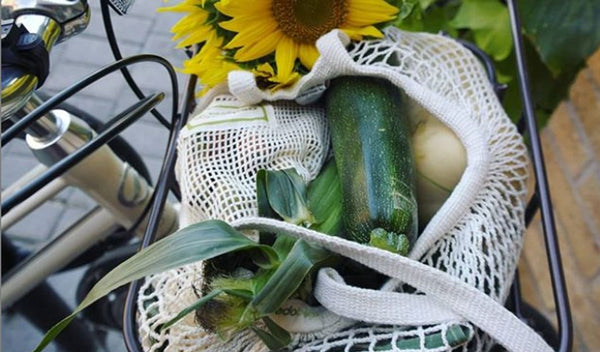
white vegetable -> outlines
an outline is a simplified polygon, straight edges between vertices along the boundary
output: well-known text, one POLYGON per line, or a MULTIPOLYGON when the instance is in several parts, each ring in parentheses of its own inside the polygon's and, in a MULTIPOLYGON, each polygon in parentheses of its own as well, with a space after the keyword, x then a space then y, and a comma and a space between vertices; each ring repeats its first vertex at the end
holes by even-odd
POLYGON ((459 181, 466 167, 466 153, 464 147, 454 132, 447 127, 427 111, 416 104, 412 104, 410 112, 411 121, 413 129, 412 142, 417 174, 417 197, 420 227, 424 227, 439 209, 450 195, 452 191, 459 181))

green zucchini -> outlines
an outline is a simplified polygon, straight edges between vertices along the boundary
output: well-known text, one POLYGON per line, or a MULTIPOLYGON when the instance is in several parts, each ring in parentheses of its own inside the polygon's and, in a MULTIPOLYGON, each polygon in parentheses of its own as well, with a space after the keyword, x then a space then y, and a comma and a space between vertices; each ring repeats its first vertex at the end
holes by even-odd
POLYGON ((412 150, 409 120, 403 102, 403 94, 397 87, 381 78, 345 76, 332 80, 326 94, 326 107, 332 138, 332 146, 341 183, 344 230, 346 237, 351 240, 404 254, 408 249, 407 240, 409 245, 415 242, 418 232, 418 223, 415 184, 415 170, 412 150))

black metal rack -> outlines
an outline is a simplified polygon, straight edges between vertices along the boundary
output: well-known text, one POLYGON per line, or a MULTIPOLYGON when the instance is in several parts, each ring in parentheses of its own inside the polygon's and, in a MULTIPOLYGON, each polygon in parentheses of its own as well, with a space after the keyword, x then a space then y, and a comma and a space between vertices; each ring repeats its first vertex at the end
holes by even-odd
MULTIPOLYGON (((520 123, 530 138, 530 150, 536 182, 535 193, 528 205, 526 213, 526 221, 528 225, 538 209, 540 210, 555 302, 557 308, 558 334, 559 340, 556 349, 562 352, 570 351, 572 344, 572 323, 566 285, 563 272, 554 218, 541 145, 530 92, 529 78, 527 70, 520 24, 516 0, 507 0, 511 23, 512 36, 515 46, 516 62, 519 75, 518 83, 520 88, 523 107, 523 117, 520 123)), ((172 170, 174 166, 175 144, 177 132, 186 120, 188 115, 192 109, 195 78, 191 77, 188 83, 183 110, 176 122, 169 144, 169 149, 161 170, 155 198, 150 215, 150 221, 142 243, 142 248, 148 245, 153 241, 154 235, 172 178, 172 170)), ((133 282, 130 287, 124 313, 124 336, 128 350, 132 352, 141 352, 135 324, 135 298, 140 285, 139 282, 133 282)), ((514 313, 521 318, 522 303, 517 274, 513 290, 511 302, 514 313)), ((494 77, 493 66, 483 61, 490 74, 494 77)), ((501 93, 502 86, 493 81, 497 93, 501 93)), ((470 45, 471 50, 477 50, 470 45)))

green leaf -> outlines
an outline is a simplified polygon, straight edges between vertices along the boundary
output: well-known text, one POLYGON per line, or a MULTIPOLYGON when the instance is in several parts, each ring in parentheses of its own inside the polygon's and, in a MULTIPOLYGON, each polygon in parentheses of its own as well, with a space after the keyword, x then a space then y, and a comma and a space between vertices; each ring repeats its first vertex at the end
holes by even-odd
POLYGON ((229 294, 229 295, 241 298, 250 302, 254 297, 250 291, 233 289, 218 289, 212 291, 187 307, 181 311, 173 318, 160 327, 160 330, 164 330, 169 328, 189 314, 195 311, 211 300, 215 298, 219 295, 223 293, 229 294))
POLYGON ((279 326, 273 321, 270 318, 266 317, 263 320, 269 332, 255 326, 250 327, 261 339, 270 350, 274 351, 279 350, 283 348, 288 345, 291 341, 291 335, 284 329, 279 326))
POLYGON ((258 170, 256 178, 257 199, 258 211, 258 215, 261 217, 265 217, 269 218, 278 219, 278 215, 274 212, 269 203, 267 195, 267 186, 266 179, 267 171, 263 169, 258 170))
POLYGON ((310 228, 323 233, 333 235, 338 235, 342 229, 342 196, 341 185, 335 162, 332 158, 323 168, 317 177, 309 184, 307 192, 307 200, 308 208, 315 219, 315 224, 310 228))
POLYGON ((252 258, 252 262, 259 267, 263 269, 270 269, 278 265, 280 261, 278 254, 273 250, 267 246, 263 247, 251 248, 247 250, 247 254, 252 258), (269 248, 267 251, 265 248, 269 248))
POLYGON ((297 193, 297 194, 301 195, 303 200, 306 193, 306 183, 305 183, 303 178, 299 175, 295 169, 285 169, 281 171, 286 174, 290 180, 292 185, 293 185, 297 193))
POLYGON ((420 7, 423 9, 427 9, 428 8, 437 1, 435 0, 419 0, 420 7))
POLYGON ((470 29, 478 46, 498 61, 508 57, 512 49, 512 41, 509 15, 507 7, 498 0, 464 0, 455 17, 451 22, 451 25, 459 29, 470 29))
POLYGON ((574 72, 583 66, 586 58, 595 52, 600 44, 600 0, 578 0, 574 1, 556 0, 519 0, 520 12, 525 33, 531 40, 543 60, 555 76, 562 72, 574 72))
POLYGON ((398 5, 399 11, 396 21, 401 21, 411 15, 413 11, 418 11, 417 6, 419 4, 419 0, 403 0, 399 6, 398 5))
POLYGON ((278 234, 277 238, 274 243, 272 247, 279 257, 280 261, 283 261, 288 255, 297 241, 297 239, 291 236, 282 234, 278 234))
POLYGON ((161 326, 160 331, 167 329, 190 313, 195 311, 206 303, 224 292, 221 290, 216 290, 209 293, 201 298, 178 313, 175 317, 168 321, 163 325, 161 326))
POLYGON ((303 179, 298 175, 296 171, 292 169, 279 171, 277 170, 266 170, 266 182, 267 198, 272 209, 287 222, 295 224, 302 224, 306 222, 312 222, 312 216, 308 210, 305 203, 305 185, 303 179))
POLYGON ((409 31, 413 31, 433 33, 438 33, 442 31, 446 32, 453 36, 457 36, 457 30, 449 24, 451 20, 455 15, 458 8, 453 2, 451 2, 442 7, 431 6, 425 10, 414 9, 409 16, 396 22, 395 24, 398 28, 409 31))
POLYGON ((329 252, 323 249, 309 245, 306 241, 298 240, 295 244, 288 256, 270 278, 251 303, 249 307, 249 316, 265 316, 274 312, 297 290, 308 273, 316 266, 332 256, 329 252))
MULTIPOLYGON (((262 169, 257 172, 256 184, 257 194, 257 208, 259 216, 269 218, 281 220, 281 218, 277 214, 271 207, 267 196, 266 181, 266 170, 262 169)), ((261 231, 259 233, 259 242, 263 244, 272 244, 275 240, 275 234, 261 231)))
POLYGON ((183 265, 216 257, 223 254, 235 251, 250 249, 259 249, 272 257, 276 255, 270 247, 257 244, 224 222, 216 220, 211 220, 188 226, 144 249, 122 263, 103 277, 90 291, 73 313, 58 323, 48 331, 34 351, 42 351, 75 317, 81 311, 116 288, 140 278, 179 267, 183 265))

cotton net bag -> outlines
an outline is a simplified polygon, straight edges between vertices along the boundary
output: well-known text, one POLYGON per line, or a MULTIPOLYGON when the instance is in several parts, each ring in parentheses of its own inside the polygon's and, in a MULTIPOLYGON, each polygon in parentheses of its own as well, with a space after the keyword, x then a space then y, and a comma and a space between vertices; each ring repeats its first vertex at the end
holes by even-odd
MULTIPOLYGON (((249 72, 231 72, 227 87, 214 89, 202 100, 196 114, 181 134, 176 170, 182 193, 181 226, 213 218, 227 221, 240 230, 258 229, 276 233, 283 232, 321 246, 389 276, 389 281, 378 291, 349 286, 333 268, 323 268, 318 272, 313 294, 322 307, 307 307, 296 301, 289 302, 272 318, 294 335, 289 351, 487 351, 497 342, 510 351, 552 351, 541 337, 502 306, 511 286, 522 246, 527 170, 527 152, 520 136, 500 105, 480 63, 468 50, 452 39, 437 35, 405 32, 388 27, 383 39, 349 44, 348 38, 340 31, 332 31, 317 41, 320 57, 311 71, 292 88, 273 92, 260 90, 249 72), (407 257, 402 256, 279 221, 257 217, 255 190, 255 173, 259 168, 276 169, 295 168, 307 182, 316 176, 328 153, 329 135, 324 110, 312 104, 326 86, 327 80, 342 75, 364 75, 385 78, 402 89, 412 102, 435 116, 458 136, 466 150, 467 166, 460 181, 448 199, 424 229, 407 257)), ((227 342, 201 328, 192 314, 168 330, 159 332, 158 327, 199 298, 198 288, 202 283, 202 262, 149 277, 138 295, 140 341, 146 351, 268 351, 253 332, 242 332, 227 342)))

